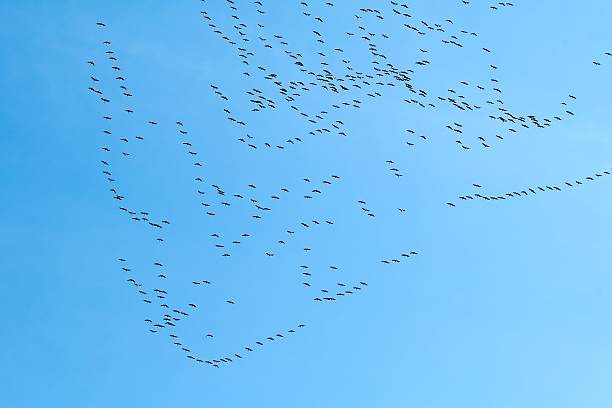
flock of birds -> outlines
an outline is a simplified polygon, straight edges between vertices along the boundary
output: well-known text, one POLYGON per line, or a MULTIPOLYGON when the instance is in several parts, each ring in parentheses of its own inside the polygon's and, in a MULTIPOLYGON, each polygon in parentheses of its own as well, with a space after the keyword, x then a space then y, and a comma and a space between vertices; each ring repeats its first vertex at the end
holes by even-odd
MULTIPOLYGON (((457 198, 464 201, 477 200, 483 200, 490 201, 503 200, 515 198, 522 198, 540 193, 549 192, 555 192, 562 191, 569 188, 576 188, 586 183, 595 181, 597 178, 611 175, 612 168, 584 177, 582 181, 577 179, 565 181, 559 185, 543 185, 527 187, 525 189, 518 191, 511 191, 498 195, 483 195, 479 193, 465 194, 457 198)), ((478 191, 482 186, 478 184, 473 184, 473 187, 478 191)), ((455 203, 447 202, 449 206, 454 207, 455 203)))
MULTIPOLYGON (((281 153, 326 138, 350 138, 352 133, 346 117, 379 98, 388 98, 414 109, 416 114, 445 112, 444 118, 454 115, 458 119, 439 124, 439 130, 463 155, 472 149, 489 149, 525 131, 548 128, 575 115, 572 106, 577 96, 569 95, 547 114, 523 113, 504 102, 504 88, 492 47, 483 43, 478 33, 462 27, 451 18, 428 22, 416 16, 409 5, 398 1, 378 1, 376 8, 357 8, 348 20, 349 30, 340 34, 332 16, 338 6, 332 1, 289 1, 286 6, 310 29, 300 37, 305 47, 297 48, 286 35, 268 28, 273 22, 263 1, 224 0, 213 7, 203 0, 200 18, 204 28, 231 50, 243 72, 237 83, 244 84, 244 94, 232 95, 216 82, 208 86, 227 122, 228 134, 235 134, 233 142, 250 154, 281 153), (433 48, 451 52, 477 52, 490 73, 488 79, 461 80, 446 89, 435 89, 427 73, 435 57, 433 48), (257 132, 270 114, 276 114, 301 132, 287 139, 284 132, 257 132), (417 48, 407 58, 384 51, 398 31, 417 48), (474 121, 487 121, 487 134, 467 126, 474 121)), ((262 253, 248 256, 274 258, 295 241, 313 240, 300 249, 302 261, 295 263, 296 279, 310 302, 332 303, 365 291, 368 279, 352 276, 360 271, 346 271, 339 261, 317 267, 316 244, 309 233, 319 229, 324 236, 338 224, 333 216, 314 212, 298 215, 274 237, 268 230, 255 234, 279 209, 327 201, 347 176, 330 171, 327 176, 308 176, 270 191, 253 180, 226 187, 215 180, 215 170, 207 168, 198 140, 181 118, 168 121, 139 115, 129 77, 120 63, 118 52, 109 39, 106 23, 98 22, 102 52, 89 62, 89 90, 100 105, 103 141, 100 147, 102 172, 108 184, 109 195, 125 219, 144 228, 157 246, 165 246, 171 238, 172 217, 161 215, 130 194, 131 187, 122 183, 125 164, 145 151, 149 134, 161 126, 172 127, 190 170, 193 195, 191 203, 202 210, 209 248, 218 256, 229 260, 254 241, 267 242, 262 253)), ((205 346, 180 336, 180 328, 201 310, 197 299, 176 299, 166 282, 171 279, 184 280, 157 257, 137 272, 126 255, 117 259, 126 281, 150 309, 144 321, 150 334, 166 336, 189 360, 217 368, 237 361, 273 342, 287 338, 306 326, 302 321, 248 342, 238 349, 222 354, 210 354, 205 346)), ((610 174, 611 168, 574 180, 487 195, 476 182, 473 191, 457 197, 462 201, 480 200, 497 201, 574 188, 610 174)), ((406 129, 396 150, 417 149, 433 137, 416 129, 406 129)), ((363 197, 342 197, 369 223, 378 215, 363 197)), ((375 257, 376 263, 387 265, 399 264, 419 254, 409 247, 396 255, 375 257)), ((241 302, 239 296, 228 293, 210 308, 234 307, 241 302)), ((404 177, 398 160, 387 159, 383 165, 392 177, 404 177)), ((214 288, 216 282, 208 276, 187 282, 197 288, 214 288)), ((491 14, 516 6, 511 2, 489 3, 491 14)), ((219 336, 204 328, 198 341, 215 341, 219 336)), ((392 210, 400 218, 406 211, 406 205, 392 205, 392 210)), ((475 7, 470 1, 460 0, 465 7, 475 7)), ((460 203, 449 200, 449 208, 460 203)))

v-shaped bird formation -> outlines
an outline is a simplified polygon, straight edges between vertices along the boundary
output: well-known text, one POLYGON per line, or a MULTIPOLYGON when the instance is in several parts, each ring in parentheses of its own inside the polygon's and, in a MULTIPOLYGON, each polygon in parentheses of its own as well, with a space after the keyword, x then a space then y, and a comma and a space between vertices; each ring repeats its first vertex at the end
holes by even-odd
MULTIPOLYGON (((369 278, 377 271, 405 267, 424 251, 407 243, 401 248, 370 248, 369 243, 376 238, 363 233, 366 227, 375 225, 381 217, 400 224, 410 213, 410 196, 369 197, 353 174, 344 173, 347 151, 324 151, 332 144, 345 147, 369 137, 353 124, 365 109, 383 100, 416 117, 428 117, 429 127, 410 126, 395 135, 375 135, 393 140, 397 147, 380 162, 381 175, 401 183, 410 177, 401 164, 433 140, 445 142, 463 156, 477 150, 492 152, 506 141, 554 127, 574 118, 576 96, 568 89, 567 98, 534 113, 505 102, 504 69, 496 60, 496 46, 452 16, 431 20, 419 15, 418 7, 397 1, 368 1, 372 8, 342 5, 335 1, 282 1, 283 12, 302 33, 297 38, 281 30, 288 23, 277 18, 279 2, 240 0, 200 1, 200 28, 233 54, 234 68, 242 72, 229 84, 208 80, 205 90, 216 103, 205 108, 223 123, 224 134, 202 134, 199 124, 165 114, 153 114, 139 109, 139 93, 130 79, 136 75, 121 64, 121 41, 111 41, 112 30, 104 21, 96 23, 100 44, 87 62, 90 92, 101 115, 97 126, 101 171, 108 187, 108 200, 150 250, 139 254, 120 253, 116 267, 136 298, 146 306, 143 330, 162 338, 194 363, 219 368, 299 335, 309 316, 293 316, 293 322, 264 333, 250 326, 251 338, 229 338, 215 329, 224 327, 218 320, 232 320, 256 307, 258 296, 278 298, 278 309, 284 312, 286 301, 310 303, 316 308, 367 295, 369 278), (435 66, 441 54, 468 60, 478 69, 462 78, 449 67, 435 66), (158 171, 167 152, 176 152, 182 180, 164 180, 158 171), (237 156, 245 170, 226 175, 226 168, 212 165, 215 153, 228 150, 227 167, 233 166, 237 156), (181 263, 181 251, 202 252, 202 266, 181 263), (315 151, 339 157, 335 167, 327 160, 300 154, 315 151), (256 267, 271 271, 260 280, 240 272, 256 267), (176 235, 175 222, 192 229, 194 239, 176 235), (295 169, 278 167, 288 156, 294 160, 295 169), (166 186, 155 195, 147 188, 158 183, 166 186), (207 268, 206 260, 215 258, 215 269, 207 268), (182 194, 169 193, 167 186, 176 187, 182 194), (342 245, 348 257, 335 251, 342 245)), ((460 196, 438 204, 447 211, 474 200, 500 201, 576 189, 611 175, 608 167, 571 180, 543 181, 515 190, 473 184, 460 196)), ((479 3, 461 0, 462 8, 484 7, 491 16, 519 7, 509 2, 479 3)), ((600 71, 612 55, 605 52, 584 63, 600 71)))

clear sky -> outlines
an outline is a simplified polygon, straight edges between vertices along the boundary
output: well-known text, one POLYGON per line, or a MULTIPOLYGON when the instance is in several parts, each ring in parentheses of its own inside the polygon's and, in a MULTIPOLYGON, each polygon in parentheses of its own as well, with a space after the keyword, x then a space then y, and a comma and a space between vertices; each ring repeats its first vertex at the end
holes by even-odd
POLYGON ((480 0, 412 1, 406 11, 424 36, 406 27, 387 2, 307 1, 311 17, 322 16, 323 24, 305 16, 299 1, 264 0, 264 15, 249 1, 233 0, 239 10, 229 10, 225 1, 42 1, 0 1, 0 82, 2 93, 0 152, 0 275, 0 304, 5 313, 0 338, 0 407, 443 407, 496 408, 612 406, 612 377, 611 176, 595 177, 611 168, 612 57, 610 1, 515 1, 511 8, 480 0), (346 75, 343 58, 358 72, 374 73, 368 41, 397 68, 412 71, 413 94, 400 82, 341 93, 302 90, 314 77, 301 73, 279 43, 283 39, 309 68, 322 72, 317 53, 325 47, 330 72, 346 75), (273 72, 284 81, 304 81, 298 106, 313 117, 320 110, 331 133, 307 135, 315 127, 288 106, 272 82, 261 78, 273 72), (247 68, 234 48, 209 28, 211 20, 224 33, 240 38, 233 25, 242 22, 253 54, 247 68), (501 115, 499 98, 512 114, 551 119, 551 126, 538 129, 527 119, 528 128, 487 117, 501 115), (161 321, 163 301, 190 314, 155 333, 144 319, 161 321), (229 356, 234 360, 217 368, 190 360, 167 334, 173 332, 201 359, 229 356), (465 195, 499 196, 545 185, 561 188, 502 200, 460 200, 465 195), (337 283, 361 287, 335 301, 315 302, 320 287, 337 293, 337 283), (151 221, 170 220, 160 231, 118 209, 122 205, 150 213, 151 221), (275 100, 278 108, 252 113, 253 87, 275 100), (126 200, 114 200, 101 160, 109 161, 126 200), (131 98, 122 96, 107 56, 116 55, 131 98), (449 104, 450 88, 480 110, 460 111, 449 104), (360 109, 330 107, 346 98, 360 100, 360 109), (112 101, 104 105, 89 87, 103 90, 112 101), (385 19, 357 10, 361 7, 381 10, 385 19), (271 211, 258 211, 247 199, 254 197, 271 211), (445 33, 427 29, 420 21, 441 25, 445 33), (441 42, 455 35, 463 48, 441 42), (228 115, 248 123, 244 128, 226 119, 228 115), (320 31, 326 43, 318 44, 312 30, 320 31), (313 276, 305 279, 300 265, 307 265, 313 276), (167 299, 156 298, 155 287, 167 292, 167 299), (227 196, 217 194, 211 184, 219 185, 227 196), (189 134, 178 134, 177 120, 189 134), (426 108, 403 100, 423 101, 426 108), (229 98, 223 101, 210 85, 229 98))

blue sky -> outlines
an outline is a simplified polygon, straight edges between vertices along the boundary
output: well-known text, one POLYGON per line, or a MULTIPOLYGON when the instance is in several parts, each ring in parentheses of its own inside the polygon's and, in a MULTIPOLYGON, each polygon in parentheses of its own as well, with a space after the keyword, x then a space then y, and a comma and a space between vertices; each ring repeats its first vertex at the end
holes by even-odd
MULTIPOLYGON (((249 88, 273 89, 268 81, 244 80, 244 67, 234 50, 208 28, 200 13, 203 7, 224 31, 233 24, 225 2, 66 1, 60 3, 43 1, 2 2, 0 83, 3 91, 0 146, 2 281, 0 303, 6 311, 0 345, 0 407, 216 406, 369 407, 375 406, 472 407, 611 406, 612 343, 609 217, 611 177, 584 178, 612 168, 609 118, 612 64, 609 24, 612 4, 599 0, 586 5, 568 1, 519 2, 494 12, 483 1, 412 2, 409 9, 416 22, 453 20, 453 29, 478 32, 461 49, 445 47, 434 34, 419 36, 396 24, 389 13, 383 22, 369 17, 358 23, 391 36, 380 48, 397 66, 415 70, 413 85, 434 97, 455 88, 471 101, 478 97, 473 85, 498 78, 505 107, 520 114, 563 118, 544 130, 532 128, 496 139, 500 123, 445 107, 434 110, 404 103, 406 88, 385 89, 379 99, 360 95, 362 108, 329 113, 342 121, 347 136, 305 136, 305 123, 278 99, 279 110, 254 115, 243 98, 249 88), (292 328, 296 330, 219 369, 193 363, 163 334, 152 334, 143 319, 156 315, 126 279, 133 276, 150 289, 163 286, 175 303, 199 305, 181 325, 180 335, 198 355, 230 355, 257 340, 292 328), (100 165, 107 144, 116 155, 124 146, 101 133, 110 126, 100 117, 111 110, 113 135, 129 135, 130 159, 112 156, 129 204, 171 221, 160 245, 151 229, 129 220, 113 200, 100 165), (207 218, 194 191, 194 162, 180 142, 188 139, 197 151, 206 183, 220 184, 228 192, 267 198, 283 186, 291 190, 260 224, 251 219, 251 208, 238 203, 224 209, 213 190, 206 193, 218 215, 207 218), (103 40, 111 41, 137 108, 131 117, 113 104, 107 109, 88 90, 91 74, 101 79, 101 89, 114 84, 104 56, 103 40), (337 282, 369 284, 356 294, 321 304, 301 285, 300 264, 317 272, 312 286, 333 288, 337 282), (564 190, 499 201, 461 201, 457 196, 475 193, 474 182, 484 194, 499 195, 536 186, 559 185, 564 190), (225 259, 209 235, 219 232, 230 241, 247 230, 251 235, 225 259), (227 120, 223 107, 248 120, 248 132, 259 146, 256 151, 237 141, 246 132, 227 120), (461 150, 444 125, 461 122, 470 151, 461 150), (298 230, 300 220, 333 220, 334 224, 298 230), (398 264, 380 264, 407 251, 419 252, 398 264), (153 262, 160 262, 170 278, 160 284, 153 262), (318 186, 324 193, 309 202, 301 197, 318 186), (297 232, 285 248, 277 244, 294 226, 297 232), (231 99, 224 105, 210 88, 212 83, 231 99), (286 150, 264 148, 264 141, 287 144, 286 150), (403 176, 394 177, 385 160, 392 160, 403 176), (119 257, 125 257, 133 273, 122 272, 119 257), (356 200, 363 200, 376 217, 368 217, 356 200), (424 57, 432 62, 424 70, 413 64, 424 57), (564 181, 584 180, 580 187, 565 188, 564 181), (290 147, 284 140, 300 136, 304 142, 290 147), (484 136, 492 148, 480 147, 477 136, 484 136), (190 282, 205 279, 213 284, 204 288, 190 282), (177 119, 190 134, 177 134, 177 119)), ((293 49, 314 61, 317 48, 298 2, 265 2, 267 14, 259 17, 250 2, 237 2, 245 24, 264 18, 268 38, 281 31, 293 49)), ((336 0, 333 9, 307 2, 324 19, 325 39, 341 44, 354 66, 371 67, 363 42, 347 40, 343 32, 355 28, 355 6, 336 0)), ((252 37, 258 51, 251 72, 260 64, 281 75, 303 81, 278 47, 267 51, 252 37)), ((316 112, 338 100, 320 91, 299 102, 305 111, 316 112)), ((365 1, 363 6, 388 10, 387 3, 365 1)))

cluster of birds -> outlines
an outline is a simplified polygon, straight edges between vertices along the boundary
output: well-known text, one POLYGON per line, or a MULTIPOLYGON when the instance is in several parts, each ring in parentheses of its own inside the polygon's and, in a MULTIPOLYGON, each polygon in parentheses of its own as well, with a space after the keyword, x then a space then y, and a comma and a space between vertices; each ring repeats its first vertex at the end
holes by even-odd
MULTIPOLYGON (((280 107, 272 92, 287 102, 293 113, 309 127, 304 136, 282 141, 260 140, 250 133, 237 139, 253 150, 259 147, 283 149, 302 142, 309 136, 336 134, 347 136, 346 132, 341 130, 344 120, 326 120, 330 112, 338 114, 347 109, 362 109, 364 96, 373 99, 382 97, 385 88, 405 87, 409 94, 402 102, 424 109, 439 110, 447 106, 460 112, 477 114, 494 122, 498 129, 490 135, 479 135, 469 142, 465 137, 468 133, 461 122, 446 124, 444 128, 454 139, 459 149, 468 150, 476 145, 487 149, 524 129, 550 127, 555 122, 574 115, 569 105, 575 98, 562 102, 564 109, 543 117, 515 112, 505 106, 501 80, 492 75, 487 83, 471 83, 463 79, 453 87, 436 95, 419 82, 419 74, 431 64, 428 48, 418 48, 419 57, 412 67, 400 67, 392 62, 392 56, 381 52, 382 44, 391 40, 390 34, 376 31, 386 28, 379 22, 391 20, 390 24, 402 25, 416 35, 423 44, 439 41, 448 46, 460 48, 472 47, 480 50, 488 60, 494 51, 489 47, 473 44, 479 35, 475 32, 456 28, 452 19, 436 22, 419 21, 409 13, 408 4, 391 1, 386 9, 360 8, 355 16, 355 28, 345 34, 350 42, 361 42, 373 59, 369 68, 356 67, 345 55, 344 48, 329 44, 324 30, 326 21, 307 2, 301 2, 302 15, 311 21, 313 29, 310 34, 317 52, 311 56, 293 49, 282 34, 264 35, 266 25, 259 23, 253 27, 242 22, 237 2, 226 1, 233 25, 225 29, 207 10, 202 11, 202 16, 209 28, 233 49, 245 68, 244 74, 247 80, 269 85, 269 92, 262 91, 263 86, 248 88, 243 106, 253 105, 250 111, 253 114, 280 107), (266 55, 274 51, 278 55, 285 56, 303 80, 284 80, 272 68, 265 65, 266 55), (300 101, 316 91, 335 96, 337 101, 318 113, 309 112, 299 105, 300 101), (260 42, 263 46, 262 52, 258 52, 252 42, 260 42), (334 60, 340 61, 333 71, 334 60), (317 64, 308 57, 319 59, 317 64), (469 100, 467 93, 475 93, 469 100), (255 29, 257 34, 249 35, 255 29)), ((241 128, 248 126, 248 121, 224 106, 224 111, 229 115, 227 119, 241 128)), ((409 136, 406 145, 411 147, 429 139, 424 135, 416 136, 415 130, 408 130, 409 136)), ((217 85, 210 85, 224 103, 229 103, 229 97, 222 93, 217 85)), ((259 14, 266 15, 262 2, 255 2, 254 6, 259 14)), ((498 65, 491 59, 487 64, 493 74, 498 71, 498 65)), ((500 7, 511 7, 513 3, 499 3, 490 7, 495 11, 500 7)), ((324 8, 334 7, 334 3, 326 2, 324 8)))
MULTIPOLYGON (((356 8, 347 32, 339 34, 332 16, 337 5, 330 1, 289 1, 309 30, 302 35, 303 47, 299 48, 290 41, 291 36, 268 29, 268 10, 262 1, 228 0, 209 9, 208 1, 202 0, 201 19, 212 35, 222 41, 237 58, 236 63, 243 70, 239 83, 245 85, 243 94, 231 95, 218 83, 210 83, 210 90, 228 124, 228 133, 236 135, 232 140, 251 154, 280 154, 308 142, 315 143, 322 138, 338 137, 344 139, 351 137, 346 117, 376 100, 388 96, 418 112, 443 112, 457 116, 449 123, 439 123, 439 133, 446 132, 462 154, 474 148, 488 149, 526 130, 544 129, 575 115, 572 106, 577 97, 570 95, 547 114, 517 111, 504 102, 504 89, 492 47, 482 42, 478 33, 461 27, 451 18, 431 22, 416 17, 407 4, 396 1, 377 2, 376 8, 356 8), (436 58, 433 48, 451 52, 478 52, 490 74, 488 79, 460 80, 450 87, 439 90, 428 78, 428 68, 436 58), (258 132, 258 125, 274 114, 301 130, 299 135, 287 138, 284 132, 258 132), (414 54, 399 56, 384 51, 398 29, 403 34, 399 41, 417 43, 414 54), (485 120, 489 124, 487 134, 469 128, 468 123, 485 120)), ((89 89, 102 108, 101 166, 111 198, 128 221, 142 226, 158 245, 166 245, 173 223, 172 218, 142 204, 119 175, 133 158, 144 153, 148 133, 161 126, 172 125, 190 168, 195 205, 201 210, 206 221, 206 236, 211 249, 228 262, 247 247, 272 239, 258 255, 265 259, 276 256, 298 236, 310 243, 302 247, 296 282, 313 303, 330 303, 361 292, 368 287, 367 279, 352 277, 340 278, 342 272, 353 273, 335 262, 325 268, 314 266, 312 230, 336 227, 336 217, 312 212, 295 218, 291 224, 283 226, 275 240, 260 228, 263 223, 272 222, 277 210, 297 202, 325 202, 344 178, 331 169, 327 177, 309 176, 272 190, 259 187, 256 180, 241 181, 241 186, 225 186, 215 181, 215 169, 208 168, 197 146, 199 141, 181 119, 168 121, 142 117, 134 104, 135 94, 110 41, 105 23, 99 22, 103 56, 90 60, 89 89), (328 269, 318 275, 315 283, 315 270, 328 269), (233 228, 227 227, 227 219, 232 219, 233 228)), ((293 326, 243 346, 241 350, 219 355, 198 351, 207 346, 179 337, 179 327, 199 312, 198 301, 173 298, 168 279, 182 280, 161 259, 154 259, 137 273, 125 256, 118 261, 128 283, 150 308, 144 324, 151 334, 164 334, 188 359, 215 367, 234 362, 268 343, 284 339, 305 326, 300 321, 293 326)), ((557 185, 537 186, 496 195, 472 193, 459 196, 460 200, 502 200, 578 186, 584 181, 576 180, 557 185)), ((432 138, 425 132, 406 128, 399 145, 403 149, 415 149, 432 138)), ((391 258, 374 257, 374 264, 396 265, 419 254, 411 249, 391 258)), ((342 197, 357 205, 357 211, 373 222, 377 217, 363 197, 342 197)), ((207 308, 232 307, 240 302, 239 296, 228 294, 218 303, 207 308)), ((404 174, 395 160, 385 160, 386 170, 399 180, 404 174)), ((206 277, 188 281, 195 287, 215 287, 213 279, 206 277)), ((511 7, 514 3, 501 2, 488 5, 492 13, 511 7)), ((200 341, 215 341, 219 336, 205 328, 200 341)), ((611 173, 607 170, 584 179, 590 181, 611 173)), ((406 212, 406 205, 394 205, 400 215, 406 212)), ((471 1, 461 0, 463 6, 472 7, 471 1)), ((477 192, 482 187, 474 183, 477 192)))
MULTIPOLYGON (((585 177, 582 181, 578 179, 565 181, 561 184, 557 185, 541 185, 528 187, 519 191, 511 191, 498 195, 485 195, 478 193, 466 194, 458 197, 461 201, 480 200, 493 201, 510 199, 515 198, 523 198, 527 196, 532 196, 539 193, 563 191, 565 189, 576 188, 586 183, 593 182, 598 178, 608 176, 611 174, 612 168, 585 177)), ((482 186, 474 182, 473 187, 479 190, 482 186)), ((447 205, 454 207, 456 205, 452 202, 448 202, 447 205)))

